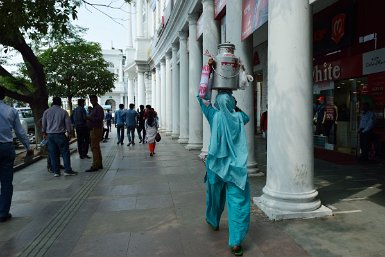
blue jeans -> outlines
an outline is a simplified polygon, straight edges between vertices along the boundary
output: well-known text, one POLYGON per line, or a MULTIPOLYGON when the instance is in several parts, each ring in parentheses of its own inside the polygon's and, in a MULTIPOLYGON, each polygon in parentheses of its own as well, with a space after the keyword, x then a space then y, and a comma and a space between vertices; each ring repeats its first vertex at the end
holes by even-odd
POLYGON ((12 143, 0 143, 0 180, 1 184, 0 207, 0 217, 4 217, 8 216, 11 204, 13 192, 13 168, 15 157, 15 151, 12 143))
POLYGON ((135 133, 136 126, 135 125, 133 126, 127 126, 127 135, 129 143, 134 143, 135 133))
POLYGON ((51 133, 53 134, 48 134, 48 147, 51 164, 53 173, 60 173, 60 161, 59 163, 57 157, 60 153, 63 159, 64 168, 66 172, 70 172, 72 171, 70 159, 69 142, 68 138, 66 137, 64 133, 51 133))
POLYGON ((119 143, 123 143, 124 139, 124 124, 117 124, 117 131, 118 143, 121 142, 119 143))

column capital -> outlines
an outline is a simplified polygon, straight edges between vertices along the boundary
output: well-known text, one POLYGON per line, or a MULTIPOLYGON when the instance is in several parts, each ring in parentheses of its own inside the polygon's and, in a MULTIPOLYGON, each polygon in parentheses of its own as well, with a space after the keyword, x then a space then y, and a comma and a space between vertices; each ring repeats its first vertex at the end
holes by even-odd
POLYGON ((188 36, 188 32, 186 31, 179 31, 178 33, 180 40, 186 40, 188 36))
POLYGON ((197 23, 197 21, 200 16, 200 14, 196 12, 195 12, 188 14, 188 19, 189 25, 196 25, 197 23))
POLYGON ((164 65, 165 63, 165 57, 163 57, 160 61, 160 65, 164 65))
POLYGON ((155 65, 156 70, 160 69, 160 65, 162 64, 159 63, 155 65))
POLYGON ((171 44, 172 46, 172 52, 177 52, 179 47, 179 43, 177 42, 175 42, 171 44))
POLYGON ((201 0, 202 4, 208 3, 208 4, 212 3, 213 5, 214 1, 212 0, 201 0))
POLYGON ((170 49, 165 53, 166 59, 171 59, 172 55, 172 51, 170 51, 170 49))

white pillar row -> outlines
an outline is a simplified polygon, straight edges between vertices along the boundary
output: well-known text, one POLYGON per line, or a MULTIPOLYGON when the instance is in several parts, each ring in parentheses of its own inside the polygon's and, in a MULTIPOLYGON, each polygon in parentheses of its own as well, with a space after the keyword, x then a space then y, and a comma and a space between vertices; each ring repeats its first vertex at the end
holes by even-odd
POLYGON ((180 121, 180 108, 179 93, 180 89, 179 80, 179 69, 177 61, 177 57, 178 47, 179 43, 172 43, 172 131, 171 135, 172 139, 178 139, 179 137, 180 121))
POLYGON ((171 61, 172 53, 173 52, 169 51, 166 54, 166 67, 165 65, 166 71, 166 96, 165 100, 166 104, 165 110, 166 124, 166 135, 171 136, 172 130, 172 114, 173 110, 172 101, 172 80, 171 61))
POLYGON ((189 106, 188 81, 189 67, 188 63, 187 42, 187 32, 181 31, 179 33, 179 40, 180 44, 179 48, 180 70, 179 76, 180 75, 179 81, 180 89, 180 94, 179 98, 180 106, 180 133, 178 142, 184 144, 188 143, 189 131, 189 124, 188 126, 189 118, 189 112, 188 108, 189 106))
POLYGON ((161 90, 161 78, 160 74, 161 72, 160 68, 160 64, 158 64, 155 66, 156 70, 156 88, 155 93, 156 91, 155 101, 155 105, 153 107, 158 114, 159 114, 160 108, 161 90))
MULTIPOLYGON (((253 70, 253 64, 252 60, 253 52, 252 53, 253 47, 252 36, 242 41, 241 40, 241 30, 239 29, 242 25, 242 1, 227 1, 226 10, 230 10, 226 14, 226 40, 235 45, 235 55, 239 57, 241 61, 244 65, 247 73, 252 74, 253 70)), ((255 117, 253 104, 254 104, 253 98, 254 88, 251 86, 244 90, 238 90, 234 92, 234 96, 237 100, 239 109, 240 108, 248 115, 250 119, 249 123, 245 126, 248 148, 248 162, 247 164, 249 175, 254 174, 258 171, 255 153, 255 117)))
POLYGON ((199 14, 193 13, 188 15, 189 29, 189 36, 188 40, 189 48, 189 138, 187 146, 186 144, 186 149, 191 150, 197 150, 202 148, 202 112, 196 97, 198 93, 198 90, 200 79, 202 63, 202 50, 199 42, 196 38, 197 30, 197 19, 199 18, 199 14))
POLYGON ((160 114, 159 116, 160 120, 160 124, 161 130, 162 132, 166 131, 166 122, 165 124, 166 118, 166 66, 165 64, 166 62, 164 57, 161 61, 161 66, 160 64, 161 70, 161 90, 160 109, 160 114))
POLYGON ((143 0, 136 0, 136 36, 139 37, 143 37, 143 12, 142 14, 143 8, 143 0))
POLYGON ((317 198, 318 193, 315 189, 313 181, 314 171, 313 138, 311 119, 312 119, 312 11, 308 0, 285 1, 283 5, 281 0, 269 0, 268 53, 268 78, 269 84, 268 89, 269 123, 266 184, 263 190, 263 195, 258 198, 254 198, 254 202, 272 219, 306 218, 319 217, 331 214, 331 210, 323 206, 317 198))
MULTIPOLYGON (((214 19, 214 0, 202 0, 203 10, 203 51, 206 51, 206 49, 215 56, 217 53, 217 47, 220 42, 220 29, 218 21, 214 19)), ((203 160, 207 156, 210 138, 210 127, 207 120, 203 115, 203 144, 200 156, 203 160)), ((203 65, 206 65, 208 62, 208 57, 202 55, 203 65)), ((217 92, 213 90, 214 96, 213 94, 212 100, 214 100, 217 92)))
POLYGON ((134 101, 134 83, 132 78, 129 78, 128 81, 127 89, 128 99, 128 104, 133 103, 134 101))
POLYGON ((144 72, 142 71, 138 71, 138 97, 136 107, 139 107, 139 105, 145 105, 145 89, 144 76, 144 72))
POLYGON ((156 70, 152 70, 154 71, 151 71, 151 92, 152 90, 151 99, 150 105, 154 108, 155 108, 156 96, 156 70))

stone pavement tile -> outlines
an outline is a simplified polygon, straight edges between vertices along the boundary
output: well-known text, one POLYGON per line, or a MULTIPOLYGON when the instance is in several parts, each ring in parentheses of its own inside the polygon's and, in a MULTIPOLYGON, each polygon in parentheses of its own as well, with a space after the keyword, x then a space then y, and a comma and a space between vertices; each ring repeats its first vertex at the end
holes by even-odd
POLYGON ((149 209, 114 212, 99 212, 95 213, 89 218, 87 226, 84 232, 86 236, 112 233, 131 232, 137 232, 160 229, 167 227, 174 227, 176 224, 176 215, 173 208, 165 208, 161 209, 149 209))
POLYGON ((75 247, 70 256, 71 257, 105 257, 109 256, 114 257, 126 257, 131 233, 112 233, 100 235, 92 235, 82 236, 75 247))
POLYGON ((192 192, 197 191, 203 193, 203 191, 202 186, 194 181, 178 180, 180 181, 170 182, 169 184, 171 192, 192 192))
POLYGON ((165 227, 154 230, 149 231, 132 233, 131 238, 128 249, 127 257, 177 257, 181 257, 185 256, 182 243, 181 238, 179 233, 180 229, 176 228, 165 227))
POLYGON ((201 190, 200 191, 182 192, 173 192, 172 195, 175 206, 181 208, 187 206, 195 206, 196 209, 199 206, 200 209, 205 209, 205 201, 206 201, 205 197, 205 193, 201 190))
POLYGON ((148 196, 138 196, 137 198, 136 205, 136 209, 146 209, 165 208, 171 208, 174 206, 173 201, 171 195, 150 195, 148 196))
POLYGON ((145 195, 158 194, 156 195, 163 194, 170 194, 170 187, 168 183, 159 183, 156 181, 148 181, 147 183, 139 184, 138 185, 137 191, 138 195, 145 195))
POLYGON ((134 210, 136 207, 136 197, 123 197, 125 198, 120 198, 104 199, 99 202, 98 212, 106 212, 121 211, 134 210))
POLYGON ((128 195, 132 196, 136 196, 137 195, 138 187, 140 187, 136 184, 132 185, 123 185, 113 186, 107 195, 112 196, 110 195, 117 196, 128 196, 128 195))

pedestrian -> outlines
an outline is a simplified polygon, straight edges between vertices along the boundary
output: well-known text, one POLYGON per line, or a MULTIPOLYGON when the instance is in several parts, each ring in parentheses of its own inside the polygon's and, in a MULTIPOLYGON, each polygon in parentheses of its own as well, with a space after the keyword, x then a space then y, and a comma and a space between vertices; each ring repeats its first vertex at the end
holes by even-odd
POLYGON ((69 142, 72 131, 71 123, 70 118, 66 110, 61 108, 62 102, 60 97, 53 97, 52 106, 48 109, 44 111, 42 119, 42 126, 43 138, 48 138, 48 148, 51 166, 55 177, 59 177, 61 175, 60 170, 60 163, 57 156, 60 154, 62 156, 64 165, 64 176, 71 176, 78 174, 72 170, 70 157, 69 142))
POLYGON ((268 105, 266 105, 266 110, 261 114, 260 125, 260 129, 263 135, 263 136, 266 140, 266 145, 265 149, 267 150, 267 138, 268 132, 267 134, 268 122, 268 105))
POLYGON ((98 99, 96 95, 90 95, 89 97, 90 101, 93 106, 91 113, 88 117, 90 129, 91 150, 93 155, 92 157, 93 159, 92 166, 84 172, 94 172, 100 170, 98 169, 103 169, 102 160, 102 156, 100 146, 100 142, 103 137, 103 130, 104 112, 102 107, 98 103, 98 99))
POLYGON ((109 135, 109 131, 110 131, 108 127, 108 125, 106 121, 104 121, 103 124, 103 128, 102 141, 103 143, 108 142, 106 141, 110 138, 108 137, 109 135))
POLYGON ((117 129, 117 138, 118 138, 117 142, 118 146, 120 142, 121 145, 123 145, 124 137, 124 130, 126 115, 124 108, 124 104, 119 104, 119 110, 115 111, 115 117, 114 122, 115 120, 115 126, 117 129))
POLYGON ((321 96, 317 98, 317 105, 315 106, 316 122, 316 126, 315 135, 323 135, 324 133, 323 129, 323 125, 325 110, 326 105, 325 104, 325 97, 323 96, 321 96))
POLYGON ((112 120, 112 115, 110 110, 107 110, 105 117, 106 124, 108 129, 109 129, 109 132, 111 132, 112 120))
POLYGON ((144 105, 140 105, 140 108, 138 113, 137 124, 137 131, 139 139, 139 143, 145 143, 144 141, 146 133, 145 126, 145 114, 144 105))
POLYGON ((235 105, 235 99, 230 92, 219 92, 216 98, 215 109, 209 102, 198 97, 201 108, 210 125, 211 136, 206 163, 206 175, 205 179, 206 187, 206 221, 215 231, 219 229, 220 218, 226 201, 228 210, 229 245, 233 254, 237 256, 243 255, 243 249, 241 244, 248 231, 250 219, 250 196, 247 169, 248 150, 244 125, 249 121, 249 117, 235 105))
POLYGON ((13 130, 27 151, 27 156, 33 155, 33 149, 31 149, 28 137, 20 122, 18 111, 14 108, 4 103, 5 94, 4 89, 0 87, 0 182, 1 186, 0 201, 0 222, 5 222, 12 218, 10 211, 13 193, 13 168, 16 155, 13 143, 13 137, 12 130, 13 130))
POLYGON ((158 132, 158 128, 159 126, 156 118, 156 114, 154 111, 150 110, 147 113, 147 118, 145 122, 146 135, 145 142, 147 142, 149 147, 150 155, 151 156, 152 156, 156 153, 154 152, 156 143, 155 138, 158 132))
POLYGON ((131 103, 129 106, 129 108, 126 112, 125 117, 126 115, 126 121, 125 121, 127 128, 127 132, 128 142, 127 146, 134 145, 135 145, 135 140, 134 142, 135 136, 135 130, 137 123, 138 114, 137 111, 134 110, 135 106, 135 105, 131 103))
POLYGON ((87 113, 84 107, 85 105, 85 99, 78 99, 78 105, 73 111, 71 115, 71 120, 75 127, 77 138, 77 142, 78 152, 81 160, 82 159, 86 158, 90 159, 91 158, 88 154, 89 147, 90 141, 90 136, 89 129, 87 125, 87 113))
POLYGON ((361 154, 360 157, 359 161, 363 163, 367 162, 369 161, 369 157, 370 147, 373 142, 373 130, 375 122, 375 116, 374 112, 370 110, 368 102, 364 102, 361 107, 362 112, 361 115, 360 122, 358 130, 360 141, 361 154))

